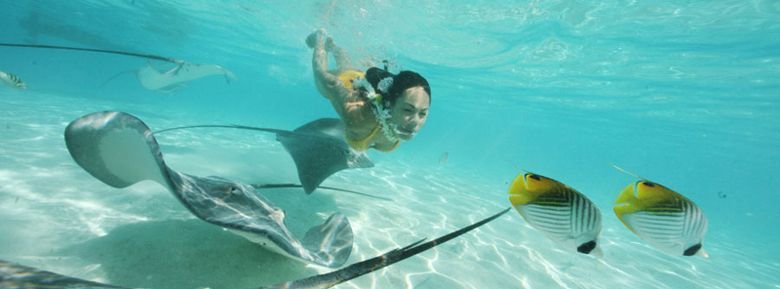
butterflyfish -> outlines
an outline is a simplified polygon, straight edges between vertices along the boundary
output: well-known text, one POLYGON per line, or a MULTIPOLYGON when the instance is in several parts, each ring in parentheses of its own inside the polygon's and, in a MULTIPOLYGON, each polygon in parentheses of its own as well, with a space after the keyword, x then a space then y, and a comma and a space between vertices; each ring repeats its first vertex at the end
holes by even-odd
POLYGON ((0 82, 2 82, 8 85, 8 86, 23 90, 27 88, 26 84, 17 76, 13 74, 1 71, 0 72, 0 82))
POLYGON ((598 236, 601 230, 601 215, 599 209, 586 196, 572 188, 558 181, 534 173, 525 173, 517 177, 509 187, 509 199, 512 205, 531 226, 540 231, 549 238, 568 248, 576 248, 577 252, 587 254, 601 254, 597 248, 598 236))
POLYGON ((669 254, 687 256, 700 255, 707 258, 707 253, 702 250, 702 245, 708 222, 702 210, 690 200, 682 195, 660 184, 645 180, 640 180, 627 186, 620 194, 616 200, 613 208, 616 215, 627 228, 654 247, 669 254))

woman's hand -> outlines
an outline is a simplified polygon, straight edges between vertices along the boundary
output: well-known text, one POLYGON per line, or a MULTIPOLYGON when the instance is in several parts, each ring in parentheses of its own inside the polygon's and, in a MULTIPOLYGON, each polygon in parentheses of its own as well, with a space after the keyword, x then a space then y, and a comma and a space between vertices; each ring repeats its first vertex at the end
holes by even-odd
MULTIPOLYGON (((306 39, 306 43, 308 47, 313 49, 316 48, 321 48, 325 46, 325 39, 327 35, 327 33, 324 28, 320 28, 311 33, 306 39)), ((332 39, 328 38, 328 39, 332 44, 332 39)))

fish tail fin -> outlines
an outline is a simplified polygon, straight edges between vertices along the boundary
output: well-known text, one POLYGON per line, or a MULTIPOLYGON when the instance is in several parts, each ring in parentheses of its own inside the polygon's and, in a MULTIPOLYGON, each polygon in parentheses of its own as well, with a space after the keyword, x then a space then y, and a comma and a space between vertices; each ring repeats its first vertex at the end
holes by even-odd
POLYGON ((709 255, 704 249, 700 249, 696 254, 696 255, 701 257, 705 259, 709 259, 710 256, 709 255))

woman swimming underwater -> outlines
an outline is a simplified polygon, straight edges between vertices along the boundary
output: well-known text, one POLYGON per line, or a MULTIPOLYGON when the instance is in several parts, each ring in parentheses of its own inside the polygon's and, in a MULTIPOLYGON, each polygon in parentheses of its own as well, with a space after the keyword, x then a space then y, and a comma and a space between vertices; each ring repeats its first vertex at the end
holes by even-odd
POLYGON ((355 151, 365 151, 371 148, 381 151, 392 151, 399 145, 401 140, 410 140, 422 127, 427 119, 431 100, 431 91, 427 80, 417 73, 410 71, 402 71, 397 74, 393 74, 384 69, 373 67, 364 72, 349 67, 349 61, 344 50, 335 45, 330 37, 326 37, 324 29, 320 29, 309 35, 306 40, 308 46, 313 49, 312 63, 316 87, 321 94, 329 100, 345 125, 345 140, 355 151), (337 63, 335 70, 328 70, 328 52, 332 53, 337 63))

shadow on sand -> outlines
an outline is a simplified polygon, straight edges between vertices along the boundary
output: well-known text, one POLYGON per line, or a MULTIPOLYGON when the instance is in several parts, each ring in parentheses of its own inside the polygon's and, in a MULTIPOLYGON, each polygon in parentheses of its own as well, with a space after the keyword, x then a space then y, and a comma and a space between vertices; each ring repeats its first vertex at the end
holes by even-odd
POLYGON ((57 254, 78 256, 88 262, 100 264, 108 283, 123 286, 161 289, 209 287, 213 289, 228 288, 250 288, 315 275, 316 271, 305 264, 282 256, 267 250, 241 237, 196 219, 186 220, 155 221, 132 224, 120 227, 101 237, 63 249, 57 254))

